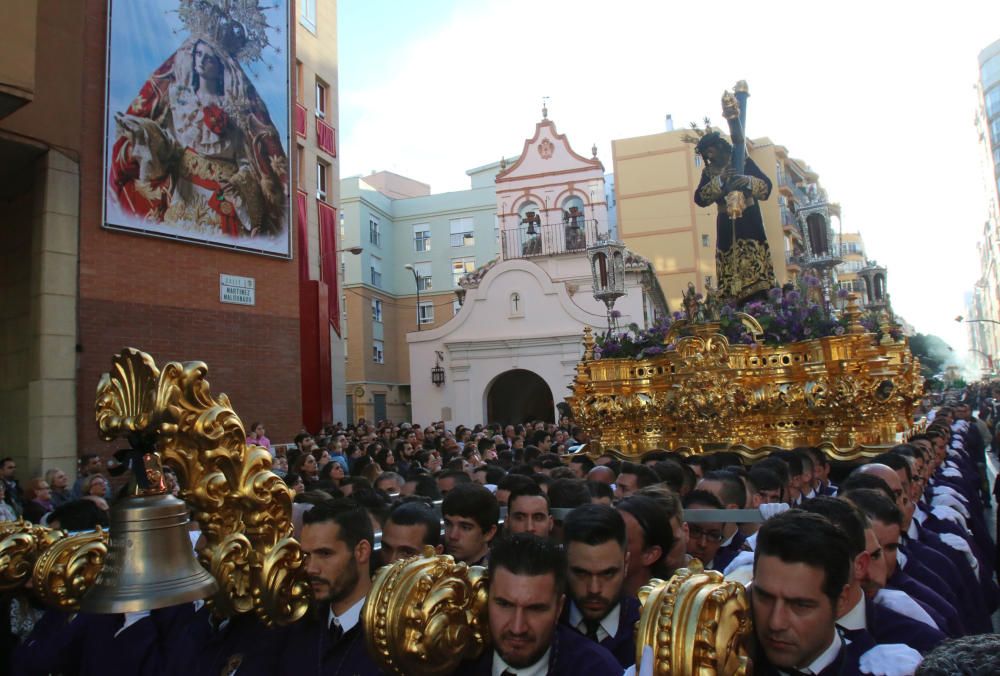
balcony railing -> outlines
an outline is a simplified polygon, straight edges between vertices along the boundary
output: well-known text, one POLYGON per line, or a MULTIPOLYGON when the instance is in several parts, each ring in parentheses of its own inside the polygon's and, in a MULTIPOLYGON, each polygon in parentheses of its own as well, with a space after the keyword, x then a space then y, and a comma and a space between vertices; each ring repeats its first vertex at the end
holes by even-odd
POLYGON ((599 234, 597 221, 579 219, 573 222, 529 226, 513 229, 506 229, 501 232, 502 250, 505 259, 523 258, 556 255, 564 253, 582 251, 606 238, 606 234, 599 234))
POLYGON ((322 119, 317 116, 316 122, 317 146, 333 157, 337 156, 336 147, 335 132, 334 128, 322 119))
POLYGON ((304 138, 306 135, 306 107, 300 103, 296 102, 295 107, 295 130, 297 135, 304 138))
POLYGON ((786 252, 786 262, 799 265, 805 267, 833 267, 840 264, 842 260, 840 253, 840 247, 834 245, 829 247, 826 251, 818 254, 811 254, 804 251, 786 252))

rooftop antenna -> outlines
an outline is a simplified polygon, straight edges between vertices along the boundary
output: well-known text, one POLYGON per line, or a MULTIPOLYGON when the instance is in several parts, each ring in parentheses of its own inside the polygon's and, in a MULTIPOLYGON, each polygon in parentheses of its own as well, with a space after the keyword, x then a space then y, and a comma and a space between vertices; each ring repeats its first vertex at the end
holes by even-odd
POLYGON ((550 99, 551 98, 547 96, 543 96, 543 107, 542 109, 543 119, 547 119, 548 111, 547 105, 550 99))

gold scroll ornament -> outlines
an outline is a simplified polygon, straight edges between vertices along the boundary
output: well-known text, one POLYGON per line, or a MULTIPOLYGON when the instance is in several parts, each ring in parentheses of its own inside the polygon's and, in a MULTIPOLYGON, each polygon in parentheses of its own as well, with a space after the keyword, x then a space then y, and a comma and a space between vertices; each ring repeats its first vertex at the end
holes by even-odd
POLYGON ((271 468, 271 455, 265 448, 247 444, 244 428, 225 394, 213 398, 206 376, 208 368, 203 362, 170 362, 160 370, 149 355, 129 347, 113 358, 113 369, 102 376, 97 389, 96 416, 100 437, 107 441, 132 434, 152 438, 164 464, 174 469, 183 488, 178 496, 187 503, 200 526, 204 543, 197 551, 199 560, 218 581, 221 591, 208 601, 220 617, 253 611, 265 625, 292 623, 304 615, 311 600, 303 572, 300 546, 292 537, 291 507, 293 494, 271 468))
POLYGON ((745 676, 752 672, 746 644, 753 630, 750 608, 745 588, 739 582, 726 582, 720 572, 681 569, 668 581, 653 579, 639 590, 638 597, 643 606, 635 636, 637 665, 641 664, 643 648, 650 645, 653 652, 653 673, 657 676, 745 676))
POLYGON ((486 568, 455 562, 451 556, 434 554, 433 548, 426 547, 423 556, 404 559, 379 569, 361 615, 369 652, 383 671, 400 676, 444 676, 454 673, 461 662, 477 658, 490 643, 487 611, 488 589, 486 568))

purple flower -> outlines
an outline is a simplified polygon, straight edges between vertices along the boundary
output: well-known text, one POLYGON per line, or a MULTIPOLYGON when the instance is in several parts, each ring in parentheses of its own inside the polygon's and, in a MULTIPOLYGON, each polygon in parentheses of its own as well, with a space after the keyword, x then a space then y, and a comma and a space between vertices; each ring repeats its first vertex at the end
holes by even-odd
POLYGON ((804 280, 807 286, 811 288, 819 287, 820 281, 816 276, 809 275, 804 276, 804 280))
POLYGON ((842 287, 842 288, 838 289, 837 294, 837 299, 845 299, 851 294, 847 289, 842 287))
POLYGON ((644 349, 644 354, 648 356, 651 355, 657 355, 663 353, 663 348, 659 346, 653 346, 644 349))
POLYGON ((621 317, 622 315, 621 311, 616 310, 612 310, 610 313, 611 318, 616 319, 621 317))
POLYGON ((801 294, 796 290, 791 290, 785 294, 785 298, 788 302, 793 304, 798 302, 801 298, 801 294))
POLYGON ((770 289, 768 293, 768 297, 773 301, 780 301, 784 293, 780 287, 775 287, 770 289))
POLYGON ((842 335, 846 332, 843 326, 837 326, 834 330, 834 334, 838 336, 842 335))

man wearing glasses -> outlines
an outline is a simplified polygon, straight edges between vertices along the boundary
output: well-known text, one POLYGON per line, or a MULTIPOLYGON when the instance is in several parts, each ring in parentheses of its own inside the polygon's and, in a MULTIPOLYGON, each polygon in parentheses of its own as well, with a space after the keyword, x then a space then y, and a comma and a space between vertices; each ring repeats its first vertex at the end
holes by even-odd
MULTIPOLYGON (((724 532, 724 524, 720 522, 696 523, 687 521, 688 533, 687 550, 689 555, 700 560, 706 569, 722 571, 722 567, 717 567, 715 563, 716 555, 725 537, 724 532)), ((685 514, 689 514, 693 511, 707 509, 724 509, 721 501, 713 494, 704 490, 693 490, 685 497, 683 503, 685 514)))

